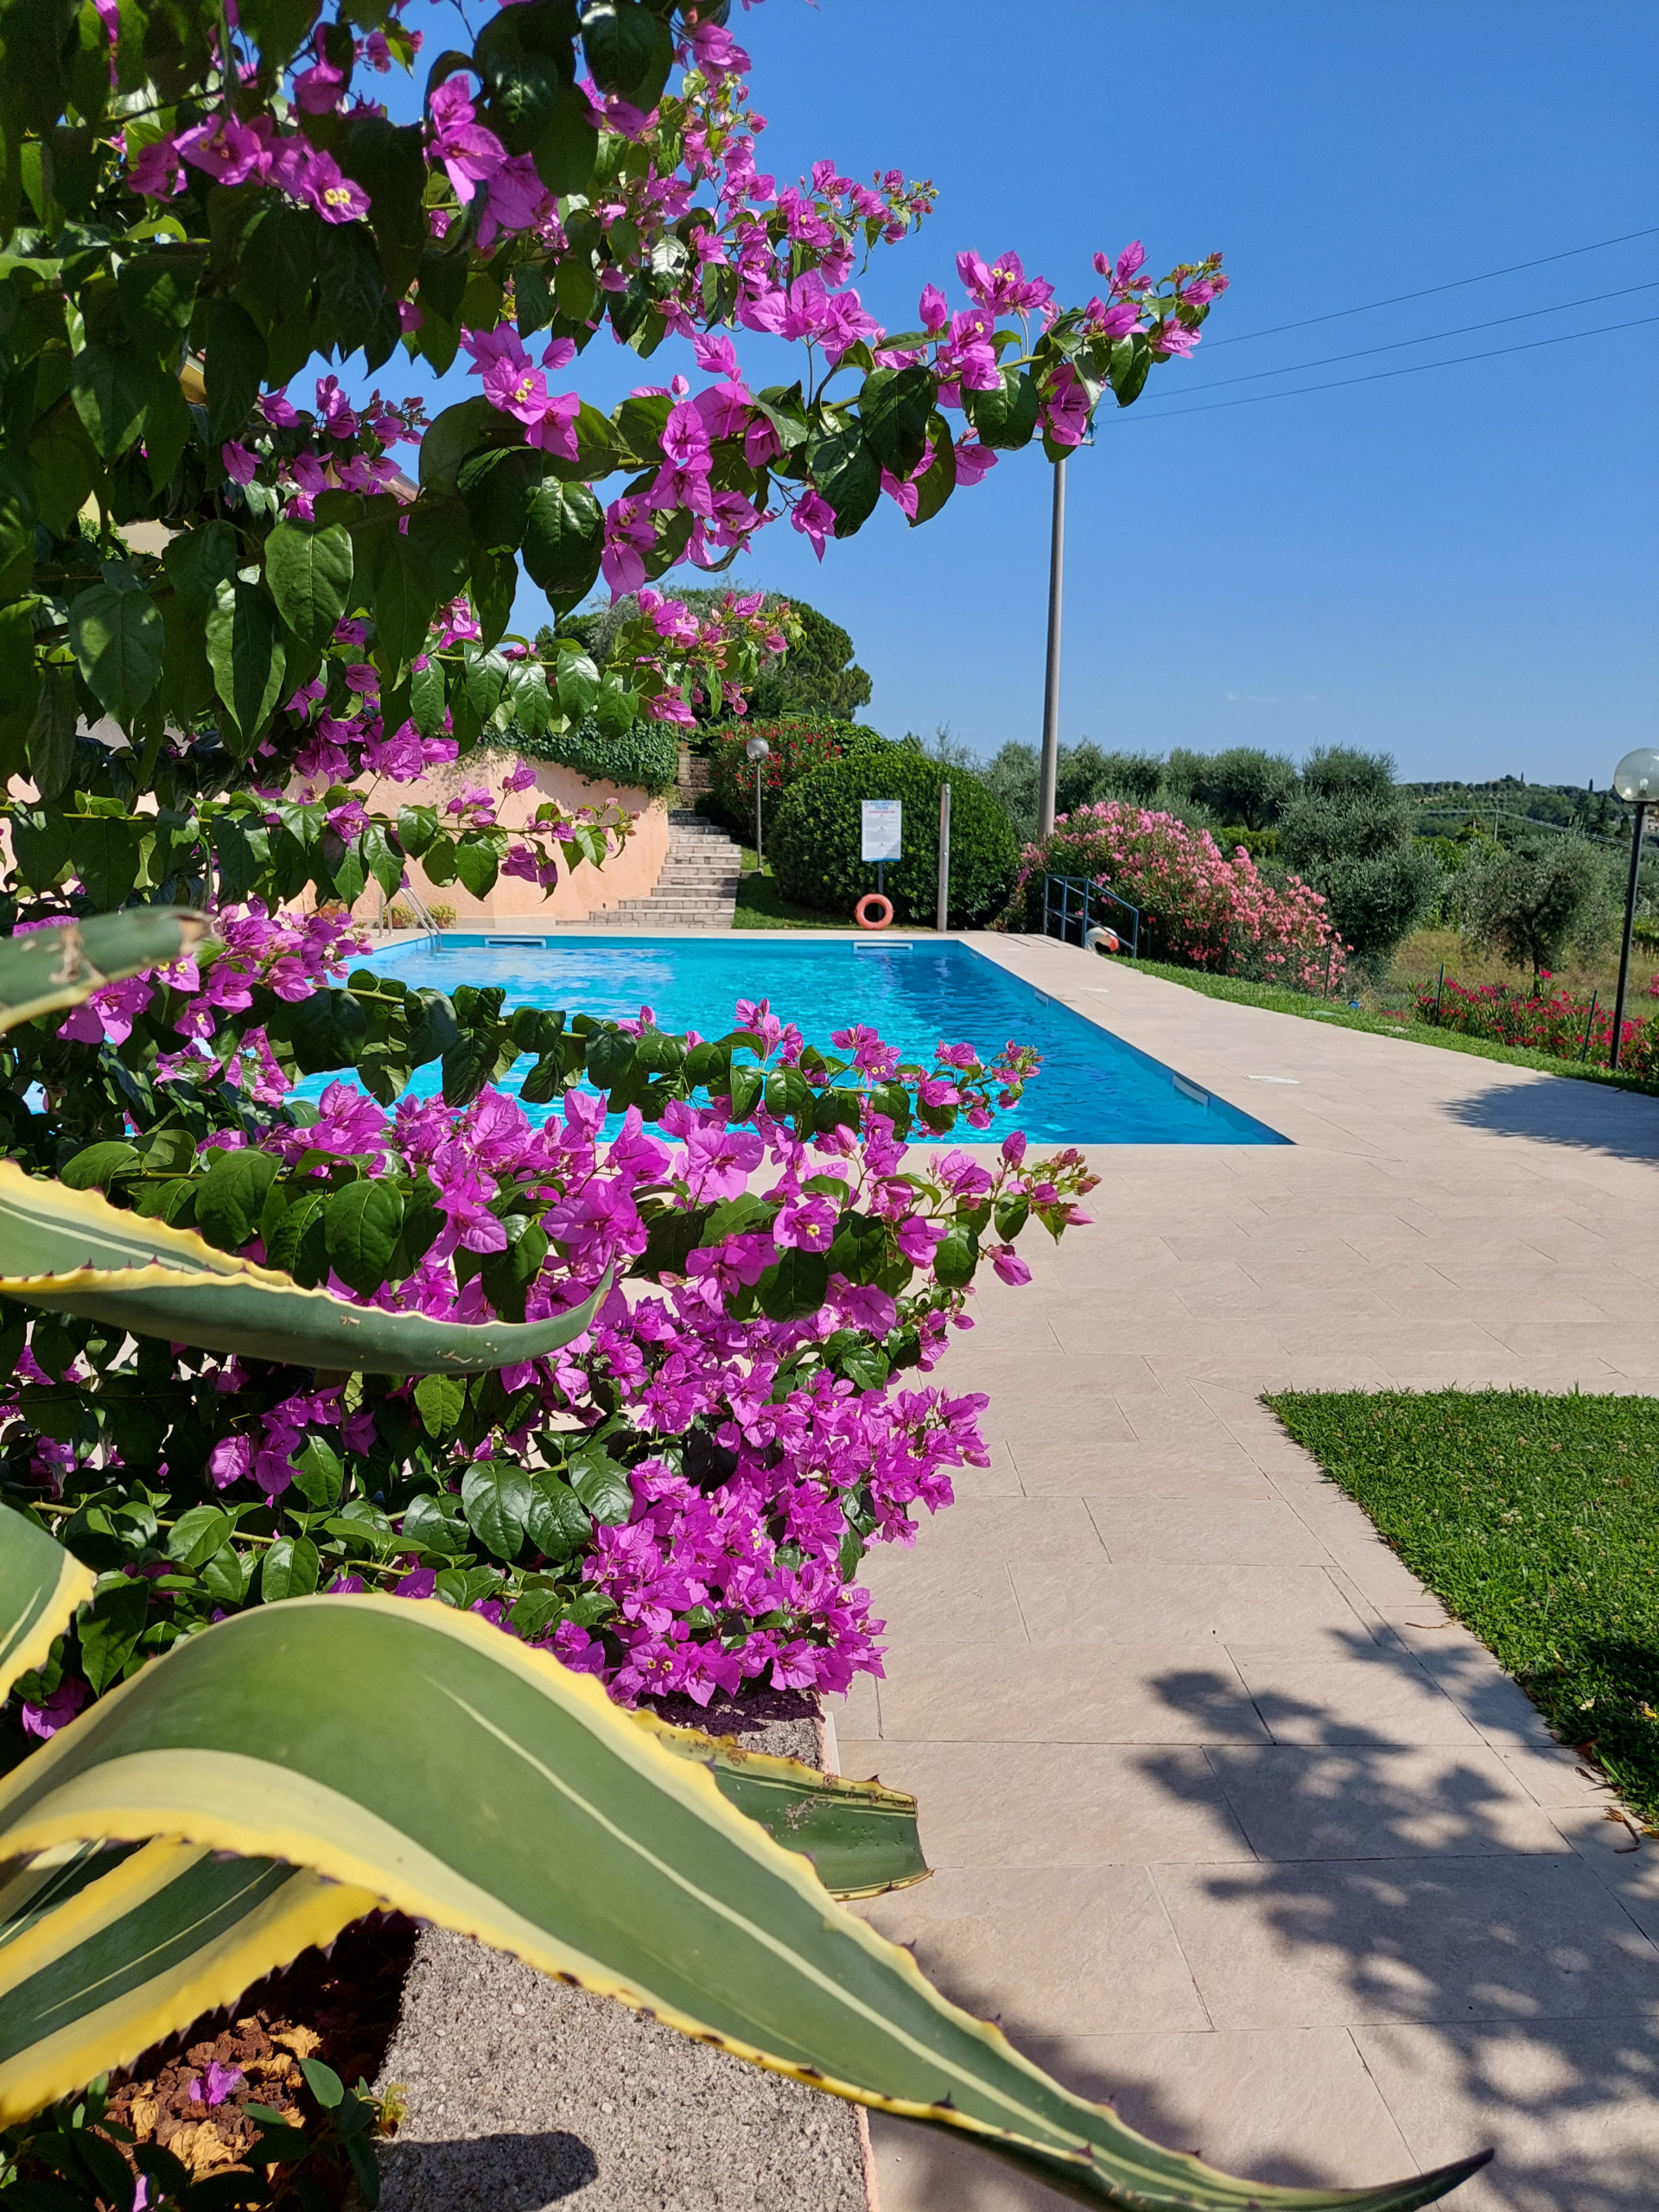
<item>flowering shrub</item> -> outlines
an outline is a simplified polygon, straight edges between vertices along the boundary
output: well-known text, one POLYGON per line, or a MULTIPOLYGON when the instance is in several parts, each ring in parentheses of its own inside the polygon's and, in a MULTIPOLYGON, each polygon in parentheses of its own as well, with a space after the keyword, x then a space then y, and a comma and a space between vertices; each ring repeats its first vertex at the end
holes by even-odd
POLYGON ((1124 801, 1103 801, 1059 818, 1049 839, 1026 847, 1005 925, 1041 929, 1045 873, 1094 880, 1141 912, 1141 952, 1211 970, 1224 968, 1231 948, 1243 947, 1255 972, 1310 988, 1341 982, 1344 950, 1330 922, 1324 899, 1293 875, 1282 888, 1267 880, 1243 846, 1227 857, 1209 831, 1193 829, 1178 817, 1124 801))
POLYGON ((728 29, 668 0, 502 9, 432 65, 416 120, 397 124, 373 93, 423 46, 394 10, 364 31, 292 9, 200 10, 157 0, 145 9, 33 11, 0 137, 10 476, 0 521, 0 766, 7 780, 0 926, 22 928, 149 899, 207 912, 217 948, 6 1034, 0 1049, 0 1145, 17 1161, 353 1298, 469 1318, 567 1305, 613 1261, 624 1273, 579 1357, 529 1372, 396 1388, 124 1344, 90 1322, 11 1311, 4 1478, 99 1569, 92 1613, 32 1688, 35 1722, 107 1686, 213 1611, 357 1578, 493 1605, 630 1692, 661 1681, 839 1680, 874 1655, 851 1580, 859 1547, 944 1496, 974 1413, 921 1385, 982 1249, 1015 1275, 1009 1241, 1032 1211, 1058 1230, 1085 1180, 1078 1162, 901 1165, 912 1114, 941 1130, 1024 1080, 1026 1055, 982 1069, 962 1046, 901 1078, 876 1039, 850 1036, 843 1075, 758 1009, 755 1031, 701 1042, 458 988, 449 996, 359 969, 345 912, 372 882, 395 899, 409 866, 484 898, 504 873, 550 888, 574 855, 601 866, 632 827, 616 810, 542 806, 512 832, 475 782, 438 807, 398 803, 400 787, 517 729, 531 742, 743 712, 747 685, 791 642, 791 610, 731 592, 698 611, 652 587, 682 563, 715 569, 785 518, 820 555, 888 501, 914 525, 1039 435, 1052 457, 1077 444, 1103 398, 1131 404, 1155 368, 1190 355, 1224 280, 1215 256, 1154 282, 1141 245, 1094 257, 1098 291, 1070 307, 1014 255, 957 257, 957 302, 926 285, 911 331, 884 331, 849 283, 859 257, 913 231, 934 195, 892 168, 861 184, 825 160, 793 184, 760 169, 746 55, 728 29), (598 663, 570 636, 542 658, 507 631, 521 569, 563 613, 603 582, 636 598, 598 663), (559 383, 602 327, 640 354, 681 353, 606 415, 559 383), (353 396, 397 354, 437 376, 463 359, 475 389, 429 420, 423 399, 353 396), (797 381, 752 390, 734 340, 751 331, 801 347, 797 381), (538 1129, 495 1086, 522 1058, 524 1103, 564 1109, 538 1129), (314 1115, 291 1087, 317 1074, 346 1076, 314 1115), (407 1100, 415 1070, 437 1065, 442 1103, 407 1100), (328 364, 305 404, 288 387, 315 354, 328 364), (601 1145, 597 1100, 624 1119, 601 1145))
POLYGON ((745 748, 752 738, 764 738, 770 750, 760 766, 766 818, 771 819, 773 802, 804 776, 850 752, 864 753, 882 748, 886 742, 874 730, 826 716, 788 716, 779 719, 725 727, 709 731, 713 795, 730 826, 745 829, 753 825, 756 764, 748 758, 745 748))
MULTIPOLYGON (((606 1098, 573 1087, 543 1126, 487 1084, 465 1103, 404 1097, 391 1112, 344 1081, 296 1103, 265 1047, 242 1126, 184 1141, 135 1128, 68 1160, 63 1177, 365 1304, 465 1320, 538 1319, 575 1305, 613 1274, 591 1332, 556 1357, 475 1378, 330 1378, 143 1341, 131 1355, 99 1324, 55 1318, 10 1323, 0 1481, 100 1569, 100 1591, 77 1641, 26 1684, 21 1726, 43 1737, 149 1656, 228 1609, 321 1588, 444 1597, 605 1678, 621 1698, 681 1691, 700 1702, 747 1681, 843 1689, 858 1670, 880 1672, 879 1630, 855 1571, 868 1542, 911 1540, 912 1510, 950 1503, 950 1468, 985 1459, 975 1419, 985 1402, 926 1384, 982 1258, 1007 1282, 1029 1279, 1013 1241, 1033 1217, 1059 1236, 1092 1181, 1075 1151, 1031 1162, 1016 1132, 988 1166, 958 1151, 907 1156, 902 1132, 918 1112, 936 1129, 1016 1098, 1035 1058, 1012 1047, 988 1068, 965 1046, 940 1046, 932 1068, 907 1068, 869 1031, 840 1033, 834 1055, 812 1050, 763 1002, 738 1006, 740 1028, 720 1043, 661 1035, 650 1018, 588 1027, 565 1065, 607 1078, 621 1127, 605 1141, 606 1098)), ((124 1027, 275 988, 293 955, 250 925, 260 951, 227 950, 195 993, 168 981, 110 987, 61 1027, 124 1027)), ((340 938, 311 925, 313 965, 337 964, 340 938)))
MULTIPOLYGON (((1607 1066, 1611 1057, 1612 1007, 1600 1003, 1598 995, 1572 989, 1543 969, 1532 992, 1518 992, 1499 983, 1468 986, 1450 976, 1418 987, 1414 1001, 1415 1017, 1425 1023, 1565 1058, 1607 1066)), ((1625 1019, 1620 1034, 1620 1071, 1651 1078, 1659 1075, 1659 1015, 1645 1020, 1625 1019)))

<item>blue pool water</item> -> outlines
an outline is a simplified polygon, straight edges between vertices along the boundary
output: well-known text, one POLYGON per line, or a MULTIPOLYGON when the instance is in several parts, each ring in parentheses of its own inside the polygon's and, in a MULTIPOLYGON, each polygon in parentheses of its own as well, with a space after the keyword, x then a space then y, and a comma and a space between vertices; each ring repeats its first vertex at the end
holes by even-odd
MULTIPOLYGON (((991 1141, 1017 1125, 1036 1143, 1278 1144, 1287 1140, 963 944, 949 940, 796 937, 697 939, 566 936, 519 943, 448 931, 437 949, 426 941, 379 953, 365 963, 415 988, 502 987, 507 1008, 526 1002, 608 1018, 632 1018, 649 1005, 661 1031, 718 1036, 736 1027, 735 1001, 769 998, 774 1013, 828 1052, 833 1032, 864 1022, 908 1059, 929 1060, 938 1042, 969 1042, 987 1061, 1009 1040, 1039 1049, 1044 1064, 1019 1103, 980 1133, 961 1122, 948 1141, 991 1141)), ((441 1087, 435 1064, 417 1071, 411 1090, 427 1096, 441 1087)), ((531 1062, 523 1058, 499 1086, 512 1095, 531 1062)), ((311 1077, 300 1094, 317 1097, 330 1077, 311 1077)), ((550 1109, 525 1109, 537 1121, 550 1109)), ((918 1124, 913 1141, 929 1141, 918 1124)))

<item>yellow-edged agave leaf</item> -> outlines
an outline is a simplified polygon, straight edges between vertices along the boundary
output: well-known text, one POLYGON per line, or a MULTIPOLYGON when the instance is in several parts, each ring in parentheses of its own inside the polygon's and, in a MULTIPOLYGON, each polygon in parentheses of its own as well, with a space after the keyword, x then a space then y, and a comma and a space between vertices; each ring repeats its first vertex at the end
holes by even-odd
POLYGON ((154 906, 60 924, 0 939, 0 1032, 52 1011, 74 1007, 102 986, 188 957, 199 950, 211 931, 207 917, 190 909, 154 906))
POLYGON ((54 1638, 66 1629, 77 1609, 92 1596, 96 1578, 49 1535, 19 1514, 0 1505, 0 1700, 19 1676, 43 1664, 54 1638))
MULTIPOLYGON (((658 2016, 680 2031, 838 2094, 956 2131, 1077 2199, 1144 2212, 1409 2211, 1445 2195, 1481 2160, 1355 2192, 1279 2190, 1236 2180, 1152 2144, 1044 2075, 991 2028, 943 2000, 906 1953, 836 1905, 810 1867, 728 1804, 702 1764, 672 1753, 610 1705, 601 1688, 469 1615, 435 1604, 363 1596, 295 1599, 236 1616, 181 1643, 99 1702, 0 1783, 0 1858, 41 1852, 90 1837, 135 1842, 157 1837, 308 1869, 658 2016), (396 1716, 396 1725, 363 1726, 364 1712, 396 1716)), ((35 2057, 38 2034, 21 1995, 10 1946, 0 1950, 0 2113, 27 2076, 35 2099, 65 2092, 117 2055, 82 2036, 56 2074, 35 2057)))
POLYGON ((823 1773, 794 1759, 748 1751, 738 1738, 719 1738, 671 1726, 643 1710, 630 1716, 667 1751, 706 1766, 728 1802, 759 1823, 785 1848, 809 1856, 825 1887, 838 1899, 868 1897, 921 1882, 930 1874, 920 1845, 916 1798, 872 1781, 857 1781, 823 1773))
POLYGON ((0 2069, 0 2125, 25 2115, 111 2066, 134 2059, 157 2037, 238 1998, 246 1987, 313 1944, 328 1944, 353 1921, 376 1909, 378 1898, 302 1868, 266 1859, 224 1857, 198 1844, 159 1840, 89 1849, 58 1864, 35 1859, 0 1884, 0 2048, 10 2054, 0 2069))
MULTIPOLYGON (((171 2028, 235 2001, 249 1985, 291 1961, 308 1944, 326 1944, 381 1902, 376 1895, 269 1859, 225 1858, 198 1845, 162 1841, 64 1845, 0 1871, 0 2049, 27 2051, 0 2079, 0 2124, 17 2117, 114 2063, 125 2063, 171 2028)), ((924 1878, 912 1799, 874 1785, 844 1783, 795 1762, 743 1753, 740 1745, 650 1722, 664 1746, 708 1766, 725 1796, 757 1819, 785 1849, 810 1853, 833 1896, 868 1895, 924 1878)))
POLYGON ((113 1207, 101 1194, 29 1176, 13 1163, 0 1161, 0 1296, 204 1349, 327 1370, 386 1374, 480 1373, 543 1356, 566 1345, 587 1328, 612 1281, 608 1272, 592 1298, 556 1318, 532 1323, 458 1324, 354 1305, 322 1290, 302 1288, 286 1274, 217 1249, 195 1234, 113 1207))

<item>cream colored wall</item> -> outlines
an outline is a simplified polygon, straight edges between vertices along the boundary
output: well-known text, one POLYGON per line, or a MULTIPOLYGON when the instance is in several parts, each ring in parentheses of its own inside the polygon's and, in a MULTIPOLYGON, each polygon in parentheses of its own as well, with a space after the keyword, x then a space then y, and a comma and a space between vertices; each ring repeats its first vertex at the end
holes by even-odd
MULTIPOLYGON (((667 855, 670 827, 666 801, 609 781, 588 782, 567 766, 535 761, 535 787, 505 794, 503 784, 518 763, 517 755, 494 753, 437 768, 415 784, 359 783, 370 810, 394 813, 402 805, 425 804, 442 810, 467 786, 487 788, 495 802, 498 819, 510 830, 523 827, 543 802, 552 801, 571 814, 598 806, 634 817, 632 833, 620 849, 613 848, 601 870, 578 859, 550 895, 522 879, 501 875, 487 898, 477 899, 459 883, 435 887, 417 862, 408 868, 412 888, 429 906, 438 901, 455 908, 457 929, 505 921, 571 924, 653 890, 667 855)), ((357 918, 372 924, 380 914, 379 893, 372 887, 353 908, 357 918)))

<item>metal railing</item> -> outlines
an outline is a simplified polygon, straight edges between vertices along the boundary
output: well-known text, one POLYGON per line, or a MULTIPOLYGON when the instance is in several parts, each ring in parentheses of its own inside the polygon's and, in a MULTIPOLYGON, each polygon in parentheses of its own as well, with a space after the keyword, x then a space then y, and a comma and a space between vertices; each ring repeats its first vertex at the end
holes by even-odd
POLYGON ((435 945, 442 946, 442 928, 417 893, 405 883, 394 895, 393 900, 389 900, 385 890, 381 890, 377 925, 383 933, 390 929, 389 910, 391 904, 398 900, 408 904, 435 945))
MULTIPOLYGON (((1092 927, 1113 927, 1114 918, 1106 911, 1109 906, 1128 918, 1129 957, 1138 957, 1141 919, 1141 911, 1091 878, 1045 874, 1043 933, 1069 943, 1084 945, 1092 927)), ((1115 926, 1112 932, 1121 937, 1122 929, 1115 926)))

